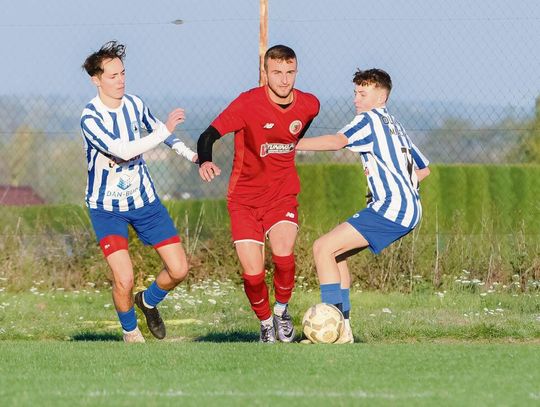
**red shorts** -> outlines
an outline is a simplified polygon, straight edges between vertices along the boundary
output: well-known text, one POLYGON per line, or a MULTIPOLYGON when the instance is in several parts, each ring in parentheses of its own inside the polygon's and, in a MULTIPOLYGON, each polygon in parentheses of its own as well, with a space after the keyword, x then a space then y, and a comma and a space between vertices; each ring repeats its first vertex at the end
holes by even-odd
POLYGON ((242 241, 252 241, 257 243, 264 244, 265 238, 273 226, 279 223, 286 222, 294 224, 298 227, 298 204, 296 195, 288 195, 263 207, 256 208, 234 202, 228 202, 228 210, 230 215, 232 236, 234 243, 242 241))

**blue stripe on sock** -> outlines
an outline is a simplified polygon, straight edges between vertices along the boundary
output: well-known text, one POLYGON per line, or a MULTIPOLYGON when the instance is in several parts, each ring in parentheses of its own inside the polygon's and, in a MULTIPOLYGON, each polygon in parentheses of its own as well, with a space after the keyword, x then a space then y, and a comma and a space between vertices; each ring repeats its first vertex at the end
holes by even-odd
POLYGON ((129 332, 134 330, 137 326, 137 321, 134 307, 131 308, 131 309, 126 312, 117 312, 121 325, 124 331, 129 332))
POLYGON ((321 295, 321 299, 323 303, 332 304, 342 304, 341 292, 340 283, 334 283, 332 284, 322 284, 320 287, 321 295))
POLYGON ((154 307, 158 304, 165 298, 169 291, 161 289, 154 281, 143 293, 145 303, 149 306, 154 307))

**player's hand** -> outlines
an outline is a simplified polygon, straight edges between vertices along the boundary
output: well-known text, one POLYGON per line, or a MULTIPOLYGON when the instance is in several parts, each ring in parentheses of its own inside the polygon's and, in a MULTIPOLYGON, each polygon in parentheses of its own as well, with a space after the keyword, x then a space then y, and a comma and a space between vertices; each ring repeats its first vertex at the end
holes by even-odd
POLYGON ((192 159, 191 161, 194 163, 198 163, 198 154, 195 154, 192 159))
POLYGON ((202 164, 199 169, 199 173, 201 177, 204 181, 208 182, 212 181, 215 177, 220 175, 221 171, 219 167, 212 162, 208 161, 202 164))
POLYGON ((165 124, 170 133, 173 133, 177 125, 183 123, 185 120, 185 113, 183 109, 179 108, 176 109, 172 111, 171 111, 168 117, 166 124, 165 124))

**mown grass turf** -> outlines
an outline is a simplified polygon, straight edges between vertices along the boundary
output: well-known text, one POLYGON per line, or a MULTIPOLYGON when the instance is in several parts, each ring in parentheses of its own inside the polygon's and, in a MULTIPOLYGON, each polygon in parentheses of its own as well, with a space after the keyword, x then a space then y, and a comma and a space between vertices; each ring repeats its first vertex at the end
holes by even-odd
MULTIPOLYGON (((182 285, 169 295, 160 307, 169 331, 164 342, 151 338, 143 322, 139 319, 147 344, 123 344, 109 291, 90 288, 74 292, 40 290, 39 283, 28 292, 10 293, 0 288, 0 405, 80 406, 161 406, 165 405, 304 406, 352 405, 395 406, 527 406, 540 404, 540 302, 538 292, 518 295, 495 292, 489 294, 459 290, 446 293, 384 294, 353 291, 353 329, 357 343, 350 345, 259 344, 257 323, 240 288, 231 282, 202 281, 189 287, 182 285)), ((303 311, 319 299, 318 292, 303 288, 300 282, 290 307, 298 330, 303 311)))
POLYGON ((171 405, 194 406, 216 405, 247 406, 337 406, 341 405, 400 406, 531 406, 540 403, 540 357, 537 345, 529 344, 362 344, 346 346, 290 344, 263 345, 256 343, 226 343, 156 342, 128 346, 118 342, 32 342, 8 341, 0 343, 2 362, 0 366, 0 395, 3 405, 80 406, 156 406, 171 405))

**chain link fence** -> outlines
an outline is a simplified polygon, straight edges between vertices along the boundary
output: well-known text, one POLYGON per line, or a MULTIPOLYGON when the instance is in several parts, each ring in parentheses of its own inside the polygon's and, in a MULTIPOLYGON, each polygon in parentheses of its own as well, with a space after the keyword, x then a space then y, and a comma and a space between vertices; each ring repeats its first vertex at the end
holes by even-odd
MULTIPOLYGON (((297 88, 314 93, 321 100, 321 111, 307 135, 334 133, 354 117, 352 75, 357 68, 383 68, 391 74, 395 86, 388 105, 432 163, 503 163, 537 162, 540 158, 540 86, 538 44, 540 37, 540 3, 534 0, 512 2, 510 7, 506 1, 418 0, 414 2, 369 2, 361 0, 324 1, 320 0, 269 0, 269 45, 283 43, 296 49, 299 65, 297 88)), ((164 121, 169 111, 178 106, 186 109, 187 119, 176 133, 194 150, 198 136, 221 110, 241 92, 258 85, 259 2, 255 0, 213 1, 205 0, 145 2, 131 1, 79 3, 65 0, 46 3, 31 0, 7 1, 0 19, 0 50, 4 56, 0 71, 3 82, 0 93, 0 204, 6 203, 9 192, 26 186, 47 203, 83 203, 86 171, 79 125, 81 110, 97 92, 80 66, 86 56, 113 38, 127 45, 126 73, 127 92, 141 96, 157 117, 164 121)), ((208 186, 199 180, 197 168, 164 146, 144 155, 160 194, 165 200, 225 196, 228 178, 227 174, 208 186)), ((299 153, 297 162, 357 162, 358 156, 347 151, 332 153, 299 153)), ((228 175, 232 161, 233 137, 228 136, 214 145, 214 159, 228 175)))

